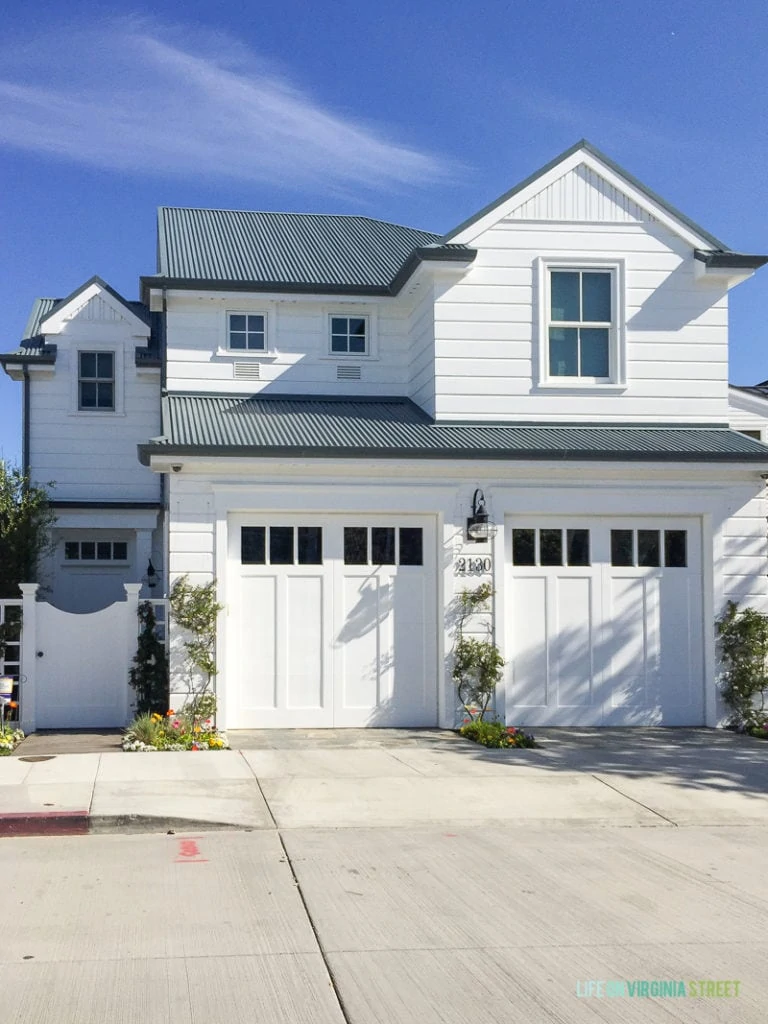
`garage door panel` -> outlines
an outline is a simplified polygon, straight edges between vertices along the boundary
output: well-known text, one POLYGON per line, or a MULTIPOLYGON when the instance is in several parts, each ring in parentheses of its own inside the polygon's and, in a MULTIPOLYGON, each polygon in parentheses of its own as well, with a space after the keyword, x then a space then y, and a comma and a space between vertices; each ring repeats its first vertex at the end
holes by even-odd
POLYGON ((244 613, 240 617, 239 659, 240 669, 240 706, 245 709, 275 709, 278 703, 277 686, 277 640, 276 636, 278 591, 276 576, 246 577, 241 580, 240 595, 240 606, 244 613))
POLYGON ((660 677, 675 684, 668 686, 665 696, 664 724, 684 724, 688 722, 703 722, 703 705, 701 685, 703 655, 699 640, 702 611, 702 580, 700 575, 686 575, 672 579, 661 595, 661 614, 660 677))
POLYGON ((325 670, 324 639, 325 580, 320 576, 288 576, 285 581, 283 600, 283 613, 287 634, 285 646, 285 701, 287 709, 320 709, 324 706, 325 670))
POLYGON ((555 578, 550 580, 551 588, 554 592, 556 621, 553 646, 554 650, 553 665, 557 707, 580 707, 591 706, 594 701, 593 655, 594 607, 594 590, 593 581, 590 577, 572 578, 555 578))
POLYGON ((393 579, 393 611, 390 627, 390 647, 391 669, 387 674, 392 723, 422 725, 433 724, 435 717, 435 688, 434 649, 428 637, 434 636, 434 628, 428 617, 431 584, 420 574, 406 572, 393 579))
POLYGON ((658 669, 659 625, 658 579, 632 575, 608 579, 605 622, 607 674, 610 705, 615 708, 626 707, 648 707, 648 676, 658 669))
POLYGON ((513 581, 512 601, 513 605, 512 642, 515 653, 512 669, 512 681, 515 703, 522 707, 546 707, 548 697, 547 582, 546 578, 534 578, 516 577, 513 581))
POLYGON ((376 577, 361 578, 353 576, 342 580, 342 626, 337 635, 336 645, 342 670, 336 680, 338 712, 354 710, 360 712, 375 708, 380 700, 379 678, 380 674, 380 636, 381 624, 386 618, 391 601, 387 586, 376 577))

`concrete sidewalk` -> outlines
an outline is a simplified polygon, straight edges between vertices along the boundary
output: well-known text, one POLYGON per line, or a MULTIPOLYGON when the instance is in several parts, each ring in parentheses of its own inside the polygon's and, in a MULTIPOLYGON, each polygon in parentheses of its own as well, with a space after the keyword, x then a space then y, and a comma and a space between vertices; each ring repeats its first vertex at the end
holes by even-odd
POLYGON ((182 828, 293 829, 305 827, 414 827, 422 825, 478 825, 647 826, 768 824, 768 743, 710 730, 549 730, 540 734, 540 749, 491 751, 441 732, 356 731, 324 733, 273 733, 232 735, 233 742, 247 749, 214 752, 98 753, 0 757, 0 834, 44 834, 55 832, 168 830, 182 828))

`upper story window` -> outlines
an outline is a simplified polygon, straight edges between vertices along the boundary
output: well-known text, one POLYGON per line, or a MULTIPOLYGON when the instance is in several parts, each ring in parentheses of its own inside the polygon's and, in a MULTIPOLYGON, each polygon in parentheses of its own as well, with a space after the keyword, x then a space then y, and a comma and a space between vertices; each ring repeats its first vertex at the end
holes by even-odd
POLYGON ((115 361, 113 352, 94 352, 80 351, 78 355, 78 409, 82 411, 96 410, 101 411, 115 411, 115 361))
POLYGON ((262 313, 227 313, 227 343, 230 350, 243 351, 265 352, 267 348, 266 321, 266 315, 262 313))
POLYGON ((543 261, 540 358, 542 384, 551 386, 622 385, 624 378, 624 367, 621 279, 622 268, 620 263, 560 262, 543 261))
POLYGON ((345 316, 331 315, 330 320, 330 331, 331 335, 330 346, 331 354, 367 355, 369 351, 369 322, 367 316, 345 316))

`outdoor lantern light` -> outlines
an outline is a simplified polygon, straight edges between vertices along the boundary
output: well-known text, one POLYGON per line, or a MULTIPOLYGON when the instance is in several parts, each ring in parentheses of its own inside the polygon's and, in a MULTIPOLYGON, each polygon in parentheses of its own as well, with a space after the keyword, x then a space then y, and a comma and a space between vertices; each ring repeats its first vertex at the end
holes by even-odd
POLYGON ((477 488, 474 493, 472 504, 472 515, 467 520, 467 539, 477 542, 483 542, 488 540, 490 535, 489 518, 485 503, 484 495, 481 489, 477 488))
POLYGON ((156 587, 158 583, 158 575, 150 558, 147 568, 146 579, 148 588, 152 589, 156 587))

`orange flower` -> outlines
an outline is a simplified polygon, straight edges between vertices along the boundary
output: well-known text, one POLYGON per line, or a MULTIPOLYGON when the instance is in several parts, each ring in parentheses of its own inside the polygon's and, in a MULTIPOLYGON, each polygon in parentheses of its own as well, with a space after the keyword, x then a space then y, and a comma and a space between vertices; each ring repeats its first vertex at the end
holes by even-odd
POLYGON ((166 717, 170 717, 174 715, 175 713, 175 711, 173 709, 169 709, 166 713, 166 717))
POLYGON ((19 705, 18 701, 11 701, 8 703, 8 707, 14 709, 18 709, 19 705))

